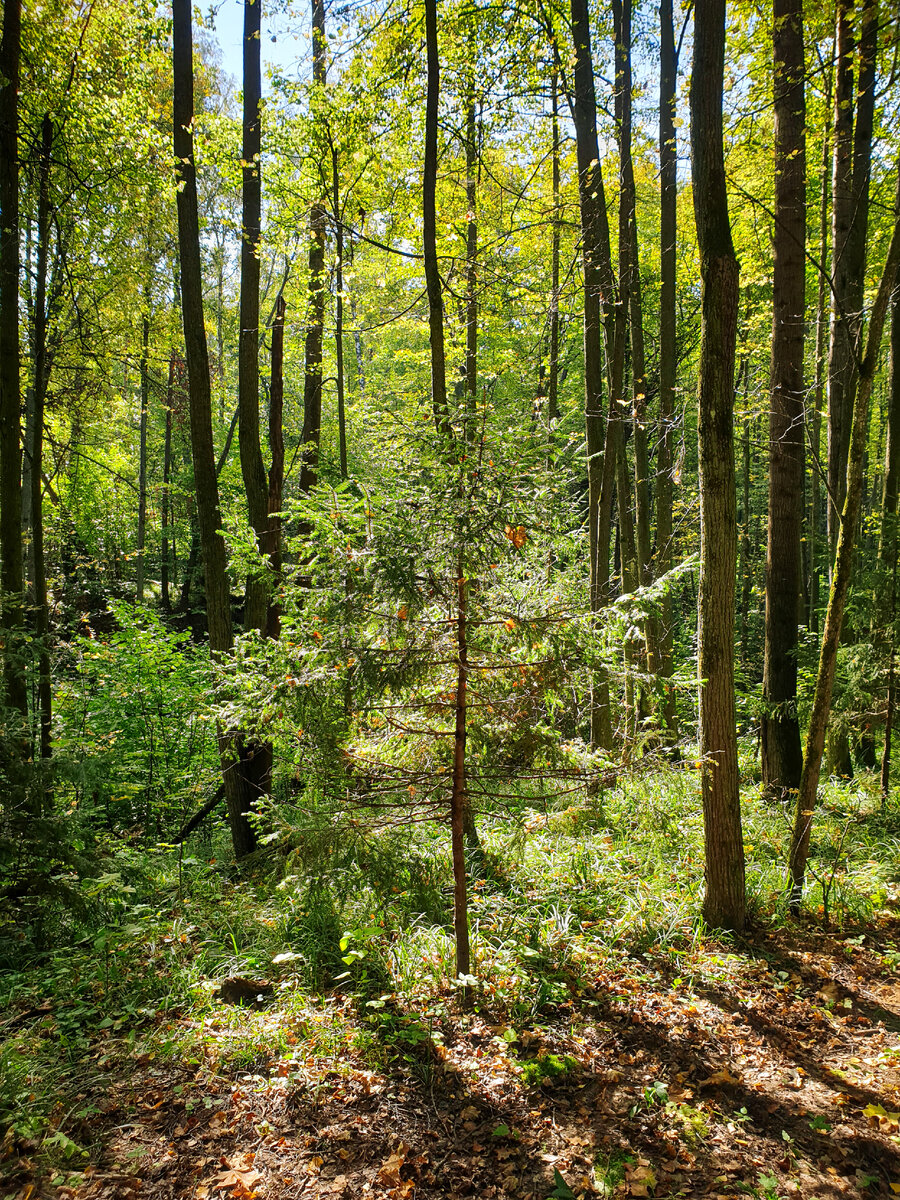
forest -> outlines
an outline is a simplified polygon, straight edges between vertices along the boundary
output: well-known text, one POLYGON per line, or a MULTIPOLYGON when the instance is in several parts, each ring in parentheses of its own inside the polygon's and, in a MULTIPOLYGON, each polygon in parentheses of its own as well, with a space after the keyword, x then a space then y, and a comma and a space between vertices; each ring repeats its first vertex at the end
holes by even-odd
POLYGON ((522 1197, 873 1198, 900 1194, 900 794, 896 778, 900 396, 900 11, 895 0, 557 0, 308 0, 221 0, 204 11, 183 0, 3 0, 0 84, 0 1195, 6 1200, 522 1197), (228 58, 226 27, 238 18, 241 56, 228 58))

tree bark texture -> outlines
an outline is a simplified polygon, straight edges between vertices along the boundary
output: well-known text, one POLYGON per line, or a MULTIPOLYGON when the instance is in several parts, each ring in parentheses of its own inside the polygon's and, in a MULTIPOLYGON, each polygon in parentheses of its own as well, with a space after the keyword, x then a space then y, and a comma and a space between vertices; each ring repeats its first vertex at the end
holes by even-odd
POLYGON ((432 408, 438 435, 447 438, 450 432, 446 388, 446 360, 444 330, 444 309, 436 243, 436 208, 438 109, 440 89, 440 66, 437 27, 437 13, 436 0, 425 0, 425 13, 427 76, 423 178, 423 261, 428 304, 431 366, 432 408))
POLYGON ((0 427, 3 435, 0 439, 0 626, 3 636, 3 673, 6 704, 26 718, 28 706, 22 634, 24 622, 23 597, 24 579, 22 522, 19 314, 19 201, 18 94, 20 74, 21 0, 6 0, 3 13, 2 40, 0 44, 0 253, 0 427))
MULTIPOLYGON (((212 431, 212 404, 208 350, 204 320, 196 178, 193 149, 193 78, 191 12, 190 0, 173 0, 174 149, 178 170, 177 208, 182 312, 189 393, 191 444, 198 519, 206 585, 206 612, 211 653, 226 654, 232 647, 230 600, 212 431)), ((243 858, 256 847, 256 836, 248 817, 254 798, 236 764, 240 757, 240 737, 226 730, 218 738, 235 858, 243 858)))
POLYGON ((691 152, 695 215, 701 260, 702 302, 698 430, 700 479, 701 553, 698 612, 699 719, 706 862, 706 895, 703 915, 710 926, 741 930, 745 919, 745 880, 739 792, 734 697, 734 601, 736 550, 736 519, 733 420, 734 373, 739 273, 731 236, 724 165, 722 114, 725 32, 725 0, 698 0, 695 6, 694 56, 691 84, 691 152))
MULTIPOLYGON (((268 482, 268 516, 266 552, 277 589, 282 573, 282 517, 285 455, 283 433, 284 384, 283 374, 286 303, 282 293, 276 302, 271 345, 271 375, 269 397, 269 441, 271 460, 268 482)), ((269 605, 267 637, 279 638, 281 613, 279 601, 276 596, 269 605)))
POLYGON ((819 778, 823 756, 844 612, 851 581, 854 542, 863 489, 869 406, 885 320, 900 261, 900 167, 898 163, 898 184, 892 237, 877 294, 871 313, 866 344, 857 379, 852 380, 852 422, 844 501, 820 652, 815 689, 804 749, 804 763, 794 820, 789 859, 791 908, 797 911, 801 903, 819 778))
POLYGON ((806 190, 804 61, 802 0, 774 0, 775 221, 774 228, 773 318, 769 431, 769 468, 763 704, 761 739, 763 789, 772 799, 783 799, 797 791, 802 769, 802 752, 796 703, 797 687, 798 604, 802 589, 802 543, 804 500, 805 440, 804 435, 804 379, 806 190))
MULTIPOLYGON (((307 323, 305 346, 304 413, 302 440, 304 446, 300 476, 300 490, 307 495, 315 485, 318 477, 319 450, 321 439, 323 373, 323 343, 325 280, 324 272, 325 254, 326 210, 321 200, 316 200, 310 207, 309 238, 309 281, 307 323)), ((313 82, 318 89, 326 87, 327 47, 325 32, 325 0, 312 0, 313 82)))

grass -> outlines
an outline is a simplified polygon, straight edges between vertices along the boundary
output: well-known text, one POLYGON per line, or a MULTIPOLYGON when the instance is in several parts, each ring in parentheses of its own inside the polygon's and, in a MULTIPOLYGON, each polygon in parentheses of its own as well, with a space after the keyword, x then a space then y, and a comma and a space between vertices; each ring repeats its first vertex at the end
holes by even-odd
MULTIPOLYGON (((243 881, 222 867, 228 848, 215 842, 182 859, 172 850, 109 849, 104 874, 81 883, 87 916, 65 944, 23 948, 0 976, 0 1000, 9 1014, 0 1046, 0 1121, 48 1158, 70 1164, 90 1149, 77 1135, 79 1090, 85 1070, 99 1071, 123 1056, 194 1062, 215 1073, 264 1077, 272 1058, 290 1056, 296 1046, 339 1067, 349 1050, 376 1065, 397 1054, 427 1073, 423 1044, 431 1045, 435 1013, 456 1004, 449 984, 453 959, 446 832, 437 826, 385 827, 359 816, 351 838, 306 835, 275 873, 243 881), (276 984, 276 1007, 260 1013, 223 1006, 213 998, 215 982, 231 974, 265 975, 276 984), (336 993, 356 997, 354 1020, 327 999, 336 993)), ((669 769, 653 775, 625 777, 598 802, 585 795, 556 810, 523 805, 512 819, 481 818, 482 836, 492 875, 471 886, 471 922, 478 1006, 515 1029, 560 1004, 604 964, 627 956, 630 971, 640 973, 642 956, 667 961, 680 978, 727 976, 733 967, 720 941, 713 951, 699 917, 703 871, 697 771, 669 769)), ((875 781, 864 776, 851 784, 826 783, 814 833, 807 909, 815 920, 851 929, 894 907, 900 884, 900 810, 895 799, 882 809, 875 781)), ((759 801, 757 787, 746 788, 743 805, 749 895, 754 922, 784 921, 784 861, 790 816, 759 801)), ((569 1070, 573 1063, 551 1051, 521 1061, 523 1086, 569 1070)), ((690 1141, 705 1138, 708 1116, 683 1103, 670 1114, 690 1141)), ((608 1188, 620 1165, 608 1163, 603 1178, 608 1188)))

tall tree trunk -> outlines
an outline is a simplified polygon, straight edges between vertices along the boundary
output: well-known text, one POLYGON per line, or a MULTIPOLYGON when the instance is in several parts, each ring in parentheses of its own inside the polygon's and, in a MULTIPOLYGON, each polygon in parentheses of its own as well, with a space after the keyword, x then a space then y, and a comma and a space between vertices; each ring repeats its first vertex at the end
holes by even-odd
MULTIPOLYGON (((601 170, 597 131, 597 114, 590 27, 587 0, 572 0, 570 5, 574 54, 574 94, 571 99, 579 177, 579 201, 581 218, 584 316, 583 321, 586 444, 588 460, 588 509, 591 610, 597 614, 607 602, 611 487, 604 493, 603 345, 605 328, 608 347, 614 292, 604 183, 601 170)), ((604 669, 595 671, 591 702, 591 745, 611 750, 613 741, 608 682, 604 669)))
MULTIPOLYGON (((468 660, 467 655, 467 615, 468 583, 465 573, 465 564, 461 554, 458 562, 456 632, 457 683, 455 705, 454 757, 453 762, 451 804, 451 842, 454 879, 454 929, 456 949, 456 977, 471 975, 471 965, 467 905, 467 881, 465 855, 465 825, 470 806, 467 785, 466 761, 468 660)), ((464 1003, 468 998, 468 989, 463 990, 464 1003)))
POLYGON ((335 339, 340 472, 342 481, 348 478, 345 396, 345 391, 343 310, 344 288, 343 256, 344 252, 344 232, 340 202, 339 171, 338 148, 332 143, 331 151, 332 161, 332 201, 335 225, 336 251, 335 339))
MULTIPOLYGON (((248 0, 244 5, 243 56, 242 224, 240 267, 240 323, 238 365, 239 453, 249 518, 260 552, 264 552, 268 523, 267 501, 268 486, 260 443, 259 399, 259 312, 261 217, 261 20, 262 0, 248 0)), ((264 575, 253 573, 246 582, 244 618, 244 628, 265 632, 268 606, 268 582, 264 575)))
MULTIPOLYGON (((0 440, 0 630, 3 636, 3 674, 6 704, 26 719, 28 706, 23 643, 23 575, 20 398, 19 304, 19 197, 18 98, 20 63, 21 0, 6 0, 3 13, 2 42, 0 46, 0 212, 3 218, 0 233, 0 428, 4 432, 0 440)), ((22 764, 9 764, 12 769, 22 764)))
POLYGON ((722 111, 725 35, 725 0, 697 0, 695 6, 694 53, 691 83, 691 152, 695 215, 701 262, 702 300, 698 430, 700 477, 701 553, 698 626, 699 712, 702 791, 706 856, 706 894, 703 915, 710 926, 741 930, 745 917, 745 879, 739 795, 734 695, 733 642, 736 536, 733 401, 739 270, 732 243, 724 165, 722 111))
POLYGON ((139 476, 138 493, 137 550, 136 599, 141 606, 144 601, 146 566, 145 561, 147 501, 147 444, 149 405, 149 353, 150 327, 149 306, 151 299, 149 280, 144 290, 144 302, 145 310, 142 317, 142 336, 140 370, 139 476))
MULTIPOLYGON (((821 423, 825 390, 825 338, 827 318, 826 298, 829 244, 829 231, 828 216, 830 192, 829 162, 830 158, 830 125, 827 124, 823 138, 822 153, 822 174, 820 194, 820 236, 816 318, 814 403, 809 435, 812 465, 807 539, 809 572, 809 629, 818 634, 819 586, 819 539, 821 520, 821 423)), ((825 108, 830 122, 833 61, 826 76, 825 108)))
POLYGON ((828 604, 826 612, 814 695, 805 744, 803 770, 797 801, 789 857, 791 908, 798 911, 801 902, 820 772, 823 755, 844 612, 851 581, 855 533, 862 496, 869 407, 885 318, 900 263, 900 166, 898 162, 893 233, 877 294, 871 313, 866 343, 856 378, 852 380, 852 422, 844 501, 828 604))
POLYGON ((827 392, 827 434, 828 456, 827 479, 831 498, 828 504, 828 530, 830 558, 833 562, 838 536, 846 476, 846 459, 849 442, 849 400, 847 396, 848 371, 852 370, 852 338, 849 320, 850 255, 847 249, 853 217, 853 66, 854 44, 852 21, 852 0, 837 0, 835 46, 834 127, 834 147, 832 197, 832 293, 827 392))
MULTIPOLYGON (((271 456, 271 465, 268 482, 268 524, 266 552, 277 589, 281 581, 282 565, 282 519, 284 470, 283 407, 283 371, 286 304, 283 293, 278 296, 272 330, 271 357, 271 376, 269 396, 269 441, 271 456)), ((280 603, 274 598, 269 607, 267 633, 270 638, 278 638, 280 634, 280 603)))
MULTIPOLYGON (((47 293, 49 242, 51 229, 50 182, 54 127, 49 115, 45 115, 42 124, 39 168, 38 229, 34 315, 35 344, 33 392, 33 433, 31 451, 31 525, 34 623, 38 654, 39 750, 41 760, 46 763, 51 758, 52 708, 52 689, 49 633, 49 603, 44 550, 43 487, 43 454, 45 406, 51 367, 48 339, 48 322, 49 314, 47 293)), ((43 808, 48 806, 49 793, 44 780, 43 808)))
MULTIPOLYGON (((660 166, 659 425, 656 488, 656 544, 655 572, 658 578, 671 570, 673 554, 673 449, 675 433, 675 394, 677 367, 676 327, 676 247, 677 159, 675 98, 677 62, 674 33, 672 0, 660 0, 659 158, 660 166)), ((659 672, 663 680, 662 719, 668 743, 674 746, 678 735, 675 693, 670 681, 673 673, 672 604, 667 594, 660 605, 659 672)))
MULTIPOLYGON (((309 226, 309 287, 305 354, 303 442, 304 448, 301 465, 300 490, 307 495, 317 483, 322 420, 325 234, 326 230, 326 211, 321 199, 316 199, 311 206, 309 226)), ((325 0, 312 0, 313 80, 316 90, 324 90, 327 80, 327 45, 325 31, 325 0)))
POLYGON ((171 608, 170 585, 170 551, 169 528, 171 508, 171 499, 170 492, 171 480, 172 412, 174 400, 174 388, 176 361, 176 352, 172 349, 170 353, 165 405, 165 423, 161 512, 161 599, 163 611, 168 613, 171 608))
POLYGON ((769 425, 769 470, 765 637, 761 738, 763 789, 771 799, 785 799, 797 790, 802 769, 802 755, 797 707, 798 604, 802 589, 803 488, 805 459, 803 370, 805 314, 806 166, 803 21, 802 0, 775 0, 774 17, 775 218, 774 227, 773 322, 771 361, 771 401, 769 425))
POLYGON ((466 407, 470 417, 474 415, 477 403, 478 298, 477 289, 477 265, 478 243, 477 204, 478 136, 477 115, 473 66, 468 83, 468 94, 466 102, 466 189, 467 211, 466 286, 466 332, 465 375, 466 407))
MULTIPOLYGON (((225 655, 232 647, 230 601, 212 430, 212 405, 208 351, 204 322, 196 178, 193 149, 193 78, 191 12, 190 0, 173 0, 174 151, 178 169, 177 207, 182 311, 189 388, 191 444, 198 518, 206 584, 206 606, 210 651, 215 655, 225 655)), ((240 859, 256 848, 256 836, 248 816, 255 798, 237 766, 241 750, 239 736, 225 730, 218 738, 235 857, 240 859)))
POLYGON ((888 411, 882 503, 882 516, 879 546, 879 558, 883 569, 891 572, 890 600, 886 622, 890 651, 885 726, 884 750, 881 767, 881 791, 883 799, 888 797, 890 782, 892 738, 896 696, 896 608, 898 539, 897 532, 898 497, 900 493, 900 271, 897 272, 891 304, 890 373, 888 411))
POLYGON ((449 422, 447 406, 443 300, 436 245, 436 201, 438 110, 440 82, 440 68, 438 44, 436 0, 426 0, 425 13, 427 76, 423 178, 423 261, 429 312, 429 332, 431 363, 432 409, 438 434, 442 437, 449 436, 449 422))
POLYGON ((558 108, 558 71, 554 68, 551 73, 551 186, 552 190, 551 245, 551 291, 549 321, 549 346, 547 414, 551 445, 555 424, 560 417, 558 396, 559 380, 559 350, 560 246, 561 229, 560 212, 560 142, 558 108))

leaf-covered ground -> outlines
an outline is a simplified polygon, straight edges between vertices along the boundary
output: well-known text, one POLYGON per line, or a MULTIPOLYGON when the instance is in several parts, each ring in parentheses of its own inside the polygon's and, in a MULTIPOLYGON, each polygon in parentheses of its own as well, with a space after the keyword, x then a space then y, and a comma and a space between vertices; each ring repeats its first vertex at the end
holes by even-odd
MULTIPOLYGON (((28 1141, 9 1133, 3 1143, 2 1194, 22 1200, 49 1197, 71 1200, 210 1198, 366 1197, 405 1200, 468 1197, 650 1196, 870 1197, 900 1194, 900 958, 895 949, 900 926, 886 922, 858 936, 769 931, 736 948, 708 944, 689 953, 608 959, 573 982, 568 1001, 545 1007, 524 1026, 482 1005, 462 1015, 453 996, 438 997, 426 1012, 404 1013, 391 995, 367 1004, 349 996, 249 1009, 216 1004, 202 1017, 172 1018, 156 1038, 112 1027, 93 1031, 76 1101, 54 1117, 62 1163, 68 1139, 91 1148, 91 1162, 49 1166, 28 1141)), ((53 1006, 10 1014, 6 1022, 51 1027, 53 1006)))

